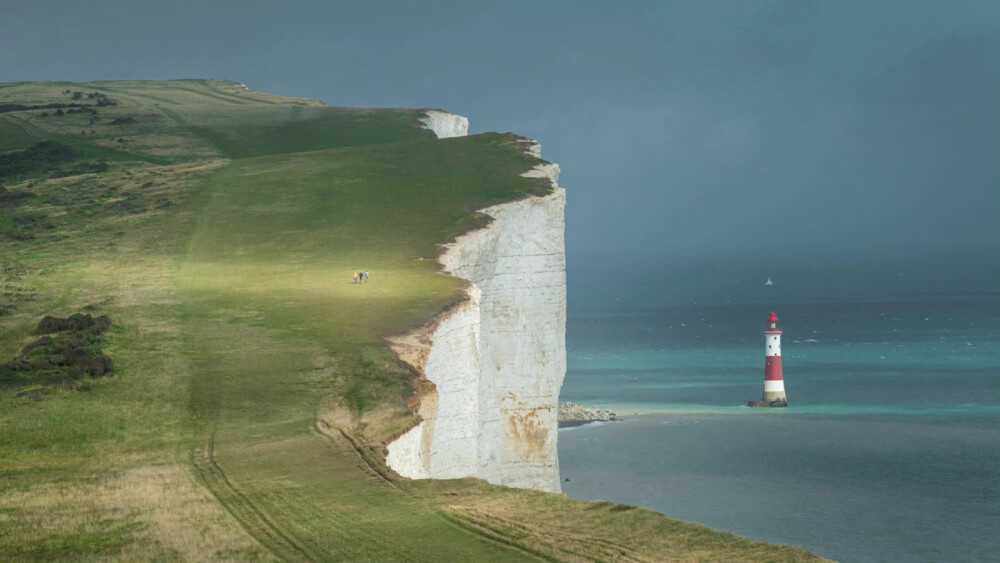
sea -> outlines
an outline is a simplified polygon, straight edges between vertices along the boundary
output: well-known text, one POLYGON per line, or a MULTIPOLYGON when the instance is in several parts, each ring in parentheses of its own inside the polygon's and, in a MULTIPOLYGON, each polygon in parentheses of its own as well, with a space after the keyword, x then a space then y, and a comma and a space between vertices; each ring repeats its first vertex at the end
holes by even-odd
POLYGON ((886 274, 843 291, 787 288, 810 283, 821 289, 829 276, 774 276, 774 286, 763 286, 768 274, 756 272, 715 273, 690 285, 713 290, 696 301, 665 303, 632 295, 625 286, 600 297, 602 302, 570 305, 567 327, 568 369, 560 400, 612 409, 622 420, 559 430, 559 451, 563 492, 578 500, 604 500, 650 508, 680 520, 695 522, 757 540, 799 546, 825 558, 846 562, 1000 562, 1000 293, 993 270, 956 283, 920 282, 920 268, 910 268, 916 280, 903 284, 904 272, 886 274), (764 367, 763 328, 772 310, 781 318, 783 367, 788 408, 748 408, 747 401, 761 399, 764 367))

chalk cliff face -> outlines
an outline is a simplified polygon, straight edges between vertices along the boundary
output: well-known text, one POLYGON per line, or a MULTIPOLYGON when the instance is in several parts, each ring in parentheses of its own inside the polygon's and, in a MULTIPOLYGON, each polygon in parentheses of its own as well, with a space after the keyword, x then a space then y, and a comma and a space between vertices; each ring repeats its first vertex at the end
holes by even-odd
MULTIPOLYGON (((394 340, 393 347, 401 357, 419 370, 430 384, 421 391, 418 412, 423 421, 388 446, 387 462, 394 471, 409 478, 445 478, 478 477, 495 484, 552 491, 560 491, 557 446, 558 395, 566 369, 565 342, 566 297, 564 237, 565 191, 556 185, 560 168, 554 164, 543 164, 523 175, 551 179, 553 193, 498 205, 480 210, 494 219, 487 227, 459 237, 440 258, 448 273, 470 281, 467 300, 430 328, 394 340)), ((527 150, 537 155, 536 144, 527 150)))
POLYGON ((428 110, 425 117, 420 120, 429 129, 434 132, 438 139, 463 136, 468 135, 468 118, 461 116, 436 110, 428 110))

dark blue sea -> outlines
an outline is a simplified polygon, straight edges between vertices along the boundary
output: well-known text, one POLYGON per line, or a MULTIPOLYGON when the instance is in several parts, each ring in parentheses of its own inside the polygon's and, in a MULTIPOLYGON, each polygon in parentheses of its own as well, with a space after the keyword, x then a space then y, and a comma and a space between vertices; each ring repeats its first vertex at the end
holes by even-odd
POLYGON ((569 364, 561 400, 613 409, 626 420, 560 430, 560 459, 564 492, 575 499, 612 501, 652 508, 677 519, 696 522, 758 540, 798 545, 826 558, 848 562, 965 562, 1000 561, 1000 294, 990 290, 879 295, 876 299, 800 301, 801 295, 782 294, 777 278, 772 300, 763 288, 741 293, 728 303, 717 294, 701 303, 638 307, 638 299, 622 299, 569 310, 567 343, 569 364), (760 399, 763 382, 763 323, 772 309, 782 318, 784 379, 790 407, 783 409, 746 408, 746 401, 760 399))

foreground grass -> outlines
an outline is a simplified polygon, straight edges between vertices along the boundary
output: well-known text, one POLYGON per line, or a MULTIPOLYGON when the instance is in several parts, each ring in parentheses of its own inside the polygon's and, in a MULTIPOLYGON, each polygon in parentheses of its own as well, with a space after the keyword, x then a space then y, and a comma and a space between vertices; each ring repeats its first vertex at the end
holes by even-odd
POLYGON ((106 338, 106 351, 116 359, 116 376, 86 383, 75 393, 54 388, 40 397, 20 396, 16 387, 0 390, 0 560, 180 560, 265 561, 273 557, 244 531, 201 484, 189 461, 197 434, 187 406, 192 369, 183 353, 178 302, 171 278, 178 265, 193 218, 191 202, 218 164, 211 163, 51 181, 30 188, 37 196, 7 213, 43 215, 50 226, 31 240, 0 243, 4 268, 0 347, 4 362, 31 338, 29 332, 44 314, 66 315, 82 310, 111 315, 115 325, 106 338), (156 209, 155 201, 169 199, 172 209, 156 209), (128 200, 136 204, 125 211, 115 203, 128 200))
MULTIPOLYGON (((489 486, 479 481, 415 482, 399 478, 384 467, 383 443, 413 423, 404 401, 412 391, 409 377, 385 346, 382 337, 421 325, 460 297, 461 282, 437 273, 437 245, 481 223, 474 209, 547 189, 541 181, 518 176, 536 162, 514 136, 495 134, 422 143, 408 133, 398 143, 159 167, 122 159, 108 174, 23 182, 8 188, 36 195, 3 211, 29 237, 0 241, 4 293, 0 307, 0 360, 14 356, 44 314, 65 315, 84 310, 113 318, 104 348, 115 360, 116 374, 72 392, 55 389, 41 395, 0 388, 0 560, 161 561, 217 560, 442 561, 536 560, 585 561, 799 561, 812 557, 800 549, 758 543, 663 517, 653 512, 603 503, 579 503, 557 495, 489 486), (372 271, 371 285, 353 286, 350 272, 363 268, 372 271)), ((254 127, 285 127, 290 110, 281 99, 251 103, 229 90, 205 93, 197 83, 161 91, 145 83, 131 85, 124 101, 169 105, 212 155, 302 150, 292 131, 275 145, 259 144, 250 134, 243 145, 227 124, 239 119, 198 117, 173 90, 238 106, 276 105, 278 113, 263 112, 254 127)), ((406 125, 413 114, 368 112, 362 121, 381 121, 385 137, 406 125)))

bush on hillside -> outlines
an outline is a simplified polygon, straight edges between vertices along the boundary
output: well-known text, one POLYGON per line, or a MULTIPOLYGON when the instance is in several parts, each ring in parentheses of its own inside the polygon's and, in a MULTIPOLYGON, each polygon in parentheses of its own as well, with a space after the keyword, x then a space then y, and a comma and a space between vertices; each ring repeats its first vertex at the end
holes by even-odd
POLYGON ((48 216, 42 213, 34 212, 29 212, 9 216, 0 225, 0 241, 18 241, 33 240, 37 233, 56 228, 55 225, 50 221, 48 216))
POLYGON ((35 197, 34 194, 21 191, 12 191, 0 185, 0 207, 9 207, 15 205, 23 200, 35 197))
POLYGON ((26 149, 15 151, 5 154, 0 154, 0 178, 7 179, 12 179, 50 170, 57 167, 57 165, 79 159, 82 155, 65 144, 54 141, 42 141, 26 149))
POLYGON ((111 327, 111 320, 106 316, 94 318, 88 314, 75 314, 67 318, 47 316, 43 318, 36 330, 36 334, 42 334, 39 338, 23 347, 19 355, 0 367, 0 385, 15 386, 45 384, 62 384, 72 387, 74 382, 89 377, 94 378, 112 374, 113 365, 111 358, 101 352, 102 334, 111 327))
POLYGON ((85 161, 79 163, 72 167, 68 168, 59 168, 54 170, 49 174, 53 178, 59 178, 84 174, 101 173, 109 170, 109 163, 105 161, 85 161))
POLYGON ((75 103, 54 103, 34 105, 30 105, 6 103, 4 104, 0 104, 0 113, 5 113, 31 110, 65 108, 81 108, 86 107, 85 104, 75 103))
POLYGON ((106 316, 95 318, 88 314, 81 314, 77 313, 67 318, 60 318, 51 316, 47 316, 42 319, 36 329, 36 334, 49 334, 59 332, 92 332, 96 334, 101 334, 110 328, 111 324, 110 318, 106 316))

